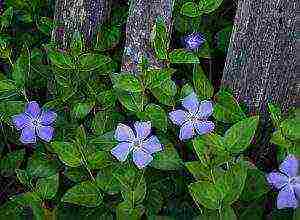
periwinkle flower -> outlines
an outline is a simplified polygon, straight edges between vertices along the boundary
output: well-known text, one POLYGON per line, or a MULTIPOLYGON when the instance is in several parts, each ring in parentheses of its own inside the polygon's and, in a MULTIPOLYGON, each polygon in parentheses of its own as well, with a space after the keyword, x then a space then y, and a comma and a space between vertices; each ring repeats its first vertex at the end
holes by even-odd
POLYGON ((32 101, 26 104, 25 112, 18 115, 13 116, 12 121, 15 126, 18 130, 22 130, 20 140, 23 144, 36 143, 37 136, 48 143, 53 137, 54 132, 54 128, 50 126, 55 120, 57 116, 56 112, 50 111, 42 111, 36 101, 32 101))
POLYGON ((192 138, 196 132, 200 135, 208 133, 214 130, 215 126, 213 122, 207 120, 210 115, 212 114, 213 110, 212 101, 202 101, 200 104, 194 92, 189 95, 183 99, 182 104, 187 111, 181 109, 173 111, 169 113, 169 117, 174 124, 181 126, 180 130, 179 139, 184 140, 192 138))
POLYGON ((195 50, 201 47, 202 45, 205 41, 204 35, 201 33, 195 32, 197 33, 192 33, 184 37, 183 41, 185 48, 187 48, 189 50, 195 50))
POLYGON ((299 207, 300 193, 300 187, 299 164, 299 160, 293 155, 288 155, 279 167, 279 172, 274 171, 266 175, 267 181, 274 187, 280 191, 277 198, 277 209, 290 208, 295 208, 299 207))
POLYGON ((153 159, 152 154, 162 150, 162 146, 159 141, 155 135, 150 136, 151 130, 151 122, 135 122, 134 124, 135 132, 128 126, 120 123, 117 127, 116 131, 114 136, 116 140, 120 142, 116 147, 111 150, 112 155, 114 155, 117 159, 121 161, 125 161, 130 152, 132 152, 133 160, 137 167, 141 169, 148 165, 153 159))

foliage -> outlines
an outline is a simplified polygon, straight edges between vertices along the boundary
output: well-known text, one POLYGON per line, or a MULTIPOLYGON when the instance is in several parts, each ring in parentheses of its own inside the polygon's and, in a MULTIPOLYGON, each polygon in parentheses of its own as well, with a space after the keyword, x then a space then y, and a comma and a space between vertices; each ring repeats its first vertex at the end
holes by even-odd
MULTIPOLYGON (((261 171, 249 153, 258 144, 263 124, 259 115, 249 114, 243 103, 239 103, 228 88, 220 88, 213 82, 218 80, 205 63, 217 57, 225 57, 234 19, 225 15, 230 8, 228 1, 218 0, 201 1, 193 0, 175 0, 173 11, 174 21, 174 39, 170 39, 167 26, 162 17, 157 17, 153 26, 149 46, 158 60, 164 64, 161 68, 147 65, 149 60, 146 56, 139 60, 139 74, 125 73, 119 71, 122 59, 125 24, 128 16, 128 5, 113 5, 110 17, 102 26, 98 28, 90 46, 85 45, 83 33, 74 32, 69 48, 61 49, 59 45, 51 40, 52 29, 60 24, 52 19, 54 11, 54 1, 36 0, 29 1, 6 0, 0 20, 0 191, 0 219, 11 219, 30 218, 31 214, 36 219, 228 219, 265 219, 263 208, 267 202, 274 204, 275 199, 266 180, 265 174, 276 167, 275 163, 261 171), (28 112, 27 104, 35 100, 45 112, 55 112, 57 117, 51 119, 43 118, 41 112, 29 122, 31 126, 12 120, 14 116, 28 112), (55 131, 46 137, 31 143, 21 142, 27 134, 24 128, 33 127, 36 133, 40 127, 51 125, 55 131), (181 39, 194 33, 201 33, 201 44, 191 51, 181 39), (144 124, 137 128, 135 122, 148 122, 144 124), (188 139, 182 137, 188 133, 188 139), (125 147, 119 151, 118 146, 125 147)), ((275 147, 278 162, 284 161, 287 155, 294 155, 299 159, 299 110, 293 110, 286 116, 275 103, 267 102, 272 128, 269 144, 275 147)), ((275 218, 298 219, 299 210, 278 210, 271 207, 267 214, 275 218)))

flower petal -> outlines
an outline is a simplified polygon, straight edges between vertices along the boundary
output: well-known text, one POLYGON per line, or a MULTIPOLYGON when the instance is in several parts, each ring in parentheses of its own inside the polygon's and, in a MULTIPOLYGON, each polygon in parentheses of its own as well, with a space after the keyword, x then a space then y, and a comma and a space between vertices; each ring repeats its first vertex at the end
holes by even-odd
POLYGON ((148 165, 153 159, 153 157, 148 153, 142 150, 144 149, 140 148, 139 149, 133 152, 133 161, 137 166, 137 167, 141 169, 148 165))
POLYGON ((45 126, 51 125, 55 120, 57 116, 57 114, 55 112, 51 111, 42 111, 40 118, 40 120, 39 118, 41 124, 45 126))
POLYGON ((294 177, 298 175, 297 174, 299 170, 299 160, 293 155, 288 155, 285 159, 281 164, 279 167, 279 170, 284 173, 290 177, 294 177))
POLYGON ((12 119, 12 121, 14 125, 17 129, 18 130, 22 129, 27 126, 30 126, 31 124, 31 119, 27 114, 21 113, 21 114, 13 116, 12 119))
POLYGON ((135 122, 134 125, 136 132, 136 136, 139 140, 140 139, 144 140, 151 132, 151 122, 149 121, 147 122, 135 122))
POLYGON ((194 135, 194 128, 192 123, 191 122, 187 122, 185 123, 184 123, 180 129, 179 139, 182 140, 189 139, 193 137, 194 135))
POLYGON ((196 130, 199 135, 205 134, 213 131, 215 127, 214 123, 210 121, 199 121, 194 124, 194 126, 196 130))
POLYGON ((207 100, 203 101, 202 101, 200 105, 198 110, 198 114, 200 117, 207 118, 213 113, 213 105, 211 101, 205 101, 207 100))
POLYGON ((199 102, 195 93, 193 91, 192 93, 183 99, 182 104, 184 107, 184 108, 193 113, 196 113, 198 111, 199 103, 199 102))
POLYGON ((40 112, 41 111, 39 106, 37 102, 36 101, 32 101, 28 103, 27 103, 26 107, 25 112, 26 113, 33 118, 37 118, 39 116, 40 112))
POLYGON ((289 181, 287 176, 278 172, 272 172, 266 175, 266 180, 267 178, 268 183, 277 189, 281 189, 283 187, 287 184, 288 184, 288 180, 289 181))
POLYGON ((160 142, 159 143, 159 139, 155 136, 151 136, 151 137, 144 141, 143 143, 143 147, 147 152, 151 154, 155 152, 160 151, 162 150, 162 146, 160 142))
POLYGON ((296 194, 297 199, 300 201, 300 184, 295 184, 294 186, 293 184, 293 189, 295 194, 296 194))
POLYGON ((116 157, 119 161, 125 161, 128 155, 132 148, 132 144, 130 143, 124 142, 119 143, 116 147, 115 147, 111 150, 111 154, 116 157))
POLYGON ((21 134, 20 140, 23 144, 36 143, 36 137, 35 128, 32 126, 26 126, 28 127, 24 127, 21 134))
POLYGON ((54 132, 54 128, 49 126, 38 126, 37 129, 37 135, 43 140, 47 142, 49 142, 53 137, 54 132))
POLYGON ((289 185, 288 185, 282 189, 279 193, 277 199, 277 207, 278 209, 289 208, 297 208, 299 206, 299 202, 297 200, 294 192, 292 187, 289 185))
POLYGON ((186 121, 188 116, 187 112, 186 112, 182 110, 176 110, 174 111, 173 111, 169 113, 169 117, 172 122, 177 125, 181 125, 180 126, 186 121))
POLYGON ((121 142, 125 141, 129 142, 133 141, 135 137, 133 131, 129 126, 119 123, 115 132, 115 136, 114 134, 115 139, 121 142))

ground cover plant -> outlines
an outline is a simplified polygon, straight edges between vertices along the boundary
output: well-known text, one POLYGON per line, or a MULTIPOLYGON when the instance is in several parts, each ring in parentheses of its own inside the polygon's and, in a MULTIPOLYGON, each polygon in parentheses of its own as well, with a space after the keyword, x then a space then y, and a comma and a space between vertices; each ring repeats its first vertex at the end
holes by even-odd
MULTIPOLYGON (((110 19, 97 29, 91 45, 87 46, 83 33, 74 32, 69 48, 63 48, 50 38, 53 28, 62 25, 53 21, 54 1, 38 0, 28 1, 9 0, 0 2, 1 13, 0 26, 0 219, 192 219, 218 219, 222 220, 247 219, 299 219, 300 186, 299 165, 299 111, 291 105, 289 113, 283 113, 278 105, 269 100, 267 118, 263 120, 259 112, 250 112, 245 103, 236 99, 230 89, 219 85, 233 23, 236 2, 219 0, 203 1, 175 1, 173 11, 173 30, 171 39, 167 39, 166 26, 163 17, 157 17, 151 36, 151 46, 157 58, 165 63, 161 68, 150 66, 148 54, 138 55, 129 48, 124 48, 124 27, 129 11, 128 4, 121 1, 114 1, 110 19), (120 72, 123 52, 138 64, 138 73, 120 72), (257 148, 264 148, 268 154, 261 155, 257 148)), ((236 61, 238 65, 245 60, 240 56, 236 61)))

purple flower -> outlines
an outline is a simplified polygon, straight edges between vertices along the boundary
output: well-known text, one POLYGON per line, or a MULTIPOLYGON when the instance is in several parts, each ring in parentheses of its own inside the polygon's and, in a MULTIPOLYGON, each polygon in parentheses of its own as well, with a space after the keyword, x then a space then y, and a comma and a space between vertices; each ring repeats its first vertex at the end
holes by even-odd
POLYGON ((134 122, 135 133, 129 126, 123 124, 119 124, 115 132, 115 139, 120 142, 116 147, 111 150, 112 155, 114 155, 117 159, 121 161, 125 161, 130 152, 132 151, 133 158, 133 162, 137 165, 138 168, 142 168, 148 165, 153 159, 152 154, 162 150, 162 146, 159 141, 157 137, 152 135, 153 136, 148 137, 151 132, 151 122, 134 122))
POLYGON ((183 41, 185 47, 190 50, 195 50, 201 47, 202 45, 205 41, 204 35, 201 33, 192 33, 190 34, 185 37, 184 37, 183 41))
POLYGON ((268 183, 277 189, 280 190, 277 199, 277 209, 288 208, 295 208, 299 207, 300 193, 300 176, 298 175, 299 171, 299 160, 293 155, 288 155, 279 167, 279 172, 274 171, 266 175, 268 183))
POLYGON ((40 107, 36 101, 32 101, 26 104, 25 112, 18 115, 13 116, 12 121, 15 126, 18 130, 22 130, 21 134, 20 141, 25 144, 32 143, 36 143, 36 136, 40 137, 44 141, 48 142, 52 139, 54 131, 53 127, 49 126, 56 120, 57 115, 54 111, 41 111, 40 107))
POLYGON ((183 110, 176 110, 169 113, 169 117, 174 124, 181 126, 180 130, 179 139, 183 140, 192 138, 195 134, 195 130, 199 135, 208 133, 214 130, 215 126, 213 122, 206 120, 211 115, 213 111, 212 102, 210 101, 202 101, 200 104, 194 92, 193 91, 190 95, 183 99, 182 104, 187 111, 183 110))

